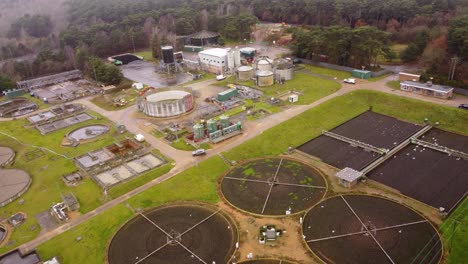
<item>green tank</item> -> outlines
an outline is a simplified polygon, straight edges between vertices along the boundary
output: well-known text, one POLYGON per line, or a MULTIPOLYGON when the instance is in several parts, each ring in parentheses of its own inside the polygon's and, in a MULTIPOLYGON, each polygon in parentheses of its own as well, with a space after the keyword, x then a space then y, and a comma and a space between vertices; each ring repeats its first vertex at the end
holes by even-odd
POLYGON ((220 118, 220 125, 222 129, 227 128, 225 127, 229 127, 229 116, 225 115, 221 115, 220 118))
POLYGON ((194 139, 199 139, 204 138, 204 126, 201 124, 195 124, 193 127, 194 139))
POLYGON ((217 124, 216 120, 212 119, 209 119, 207 122, 207 128, 210 134, 211 133, 212 133, 218 130, 217 128, 217 124))

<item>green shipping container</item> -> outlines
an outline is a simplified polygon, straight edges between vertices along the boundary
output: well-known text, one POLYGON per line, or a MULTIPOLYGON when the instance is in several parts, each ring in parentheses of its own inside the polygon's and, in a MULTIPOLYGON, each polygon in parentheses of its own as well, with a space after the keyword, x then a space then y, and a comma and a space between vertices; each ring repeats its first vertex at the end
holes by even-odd
POLYGON ((352 76, 358 78, 363 79, 367 79, 371 78, 371 71, 368 71, 355 69, 355 70, 352 71, 352 76))
POLYGON ((237 89, 236 88, 232 88, 232 89, 227 90, 217 94, 217 99, 222 102, 227 101, 234 97, 238 95, 237 89))

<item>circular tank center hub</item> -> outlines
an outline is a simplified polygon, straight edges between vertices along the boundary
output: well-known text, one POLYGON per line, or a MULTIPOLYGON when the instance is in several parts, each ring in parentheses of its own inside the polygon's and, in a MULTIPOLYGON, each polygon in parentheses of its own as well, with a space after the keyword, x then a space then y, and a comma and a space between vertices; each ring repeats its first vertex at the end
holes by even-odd
POLYGON ((181 241, 181 233, 174 230, 171 230, 168 234, 167 239, 167 243, 170 245, 178 245, 181 241))
POLYGON ((271 177, 267 179, 267 181, 270 186, 275 185, 279 183, 279 181, 276 177, 276 180, 275 177, 271 177))

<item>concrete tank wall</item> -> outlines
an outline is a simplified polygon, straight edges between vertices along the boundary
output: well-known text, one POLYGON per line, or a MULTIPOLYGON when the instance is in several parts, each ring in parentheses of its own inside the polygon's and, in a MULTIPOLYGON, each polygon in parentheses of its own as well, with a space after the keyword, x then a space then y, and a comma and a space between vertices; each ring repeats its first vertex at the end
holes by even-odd
POLYGON ((180 115, 188 112, 193 109, 194 102, 193 97, 190 93, 181 99, 176 99, 168 100, 153 102, 148 101, 144 98, 139 98, 138 106, 139 110, 149 116, 156 117, 170 117, 180 115))
POLYGON ((239 81, 246 81, 251 80, 254 76, 254 72, 252 67, 246 66, 242 66, 241 68, 240 66, 237 72, 237 76, 239 81))
POLYGON ((290 69, 276 69, 275 73, 277 81, 278 80, 291 80, 293 78, 294 74, 294 69, 292 68, 288 68, 290 69))
POLYGON ((257 85, 262 87, 263 86, 270 86, 274 84, 274 76, 273 72, 269 71, 258 71, 257 74, 257 85))

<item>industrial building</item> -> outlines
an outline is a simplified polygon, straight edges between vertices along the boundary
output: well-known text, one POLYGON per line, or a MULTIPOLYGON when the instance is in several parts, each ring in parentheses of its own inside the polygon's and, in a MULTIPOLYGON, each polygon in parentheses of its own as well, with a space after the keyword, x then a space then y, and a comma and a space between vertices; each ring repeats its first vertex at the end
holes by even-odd
POLYGON ((233 49, 227 48, 228 49, 220 48, 212 48, 214 49, 209 49, 199 52, 199 57, 201 69, 205 71, 217 74, 222 74, 228 71, 233 72, 235 68, 241 65, 240 52, 238 48, 233 49))
POLYGON ((437 98, 448 99, 452 98, 454 88, 446 86, 439 85, 435 85, 430 81, 426 83, 422 83, 410 81, 405 81, 400 83, 400 89, 404 91, 410 92, 423 95, 437 97, 437 98))
POLYGON ((23 89, 27 91, 31 91, 37 89, 65 82, 67 81, 81 79, 82 77, 82 72, 78 70, 72 70, 74 71, 70 71, 52 75, 42 77, 34 79, 17 82, 17 85, 18 89, 23 89))
POLYGON ((159 89, 149 88, 144 90, 137 99, 138 110, 149 116, 156 117, 171 117, 183 114, 192 110, 194 106, 194 98, 191 90, 183 88, 159 89))
POLYGON ((213 119, 208 120, 205 124, 201 123, 198 123, 193 126, 193 134, 187 137, 188 140, 192 140, 195 142, 202 142, 209 139, 211 143, 218 143, 225 140, 233 137, 242 133, 242 126, 241 122, 233 123, 230 120, 229 116, 225 115, 221 115, 219 118, 219 122, 213 119))
POLYGON ((420 75, 412 74, 403 72, 399 72, 399 81, 401 82, 408 81, 419 82, 420 80, 420 75))

